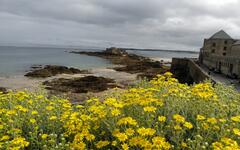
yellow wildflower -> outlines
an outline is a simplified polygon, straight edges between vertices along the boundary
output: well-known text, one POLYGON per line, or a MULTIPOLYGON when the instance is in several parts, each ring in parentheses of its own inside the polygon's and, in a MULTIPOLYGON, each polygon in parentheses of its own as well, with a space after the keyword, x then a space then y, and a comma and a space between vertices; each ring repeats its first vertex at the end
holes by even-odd
POLYGON ((208 123, 215 124, 217 123, 217 119, 212 117, 213 118, 208 118, 207 121, 208 123))
POLYGON ((142 128, 137 129, 137 132, 142 136, 151 136, 155 134, 156 130, 151 128, 146 128, 142 127, 142 128))
POLYGON ((20 148, 23 148, 28 147, 29 143, 30 142, 27 142, 25 138, 21 137, 17 137, 15 138, 11 141, 10 142, 11 145, 16 145, 20 148))
POLYGON ((189 129, 192 129, 193 127, 193 126, 190 122, 186 122, 182 125, 185 127, 189 129))
POLYGON ((117 145, 117 141, 112 141, 112 146, 116 146, 117 145))
POLYGON ((125 131, 126 135, 131 136, 136 132, 131 128, 127 128, 125 131))
POLYGON ((240 115, 238 116, 231 117, 231 120, 236 122, 240 122, 240 115))
POLYGON ((177 121, 175 122, 184 123, 185 122, 185 118, 182 116, 178 114, 174 114, 176 115, 173 115, 173 118, 177 121))
POLYGON ((156 107, 150 106, 145 107, 143 108, 145 112, 155 112, 156 111, 156 107))
POLYGON ((49 136, 46 134, 42 134, 41 137, 43 139, 45 139, 49 136))
POLYGON ((240 136, 240 129, 236 128, 234 128, 233 131, 233 133, 239 136, 240 136))
POLYGON ((111 113, 113 116, 117 116, 121 114, 121 111, 118 109, 113 109, 111 112, 111 113))
POLYGON ((188 147, 187 144, 188 143, 182 142, 181 145, 183 148, 187 148, 188 147))
POLYGON ((46 106, 46 110, 50 111, 54 109, 54 107, 52 106, 46 106))
POLYGON ((56 120, 58 118, 56 116, 52 116, 48 119, 51 120, 56 120))
POLYGON ((99 149, 104 147, 110 144, 110 142, 108 141, 100 141, 96 144, 96 148, 98 148, 99 149))
POLYGON ((30 121, 32 124, 36 123, 36 120, 33 118, 31 118, 30 121))
POLYGON ((85 135, 86 140, 89 141, 93 141, 95 138, 96 137, 92 134, 89 134, 85 135))
POLYGON ((37 115, 39 113, 36 111, 32 111, 31 114, 33 115, 37 115))
POLYGON ((165 149, 166 150, 171 148, 171 145, 167 142, 166 142, 165 138, 158 136, 154 137, 152 140, 154 148, 155 147, 158 149, 165 149))
POLYGON ((0 141, 10 140, 9 139, 11 138, 7 135, 5 135, 1 137, 0 141))
POLYGON ((130 147, 126 144, 123 144, 121 145, 123 150, 128 150, 129 148, 130 147))
POLYGON ((175 125, 174 128, 176 130, 182 130, 182 127, 178 125, 175 125))
POLYGON ((124 133, 118 133, 114 135, 117 137, 119 141, 123 142, 127 140, 128 138, 128 136, 124 133))
POLYGON ((166 120, 166 117, 164 116, 159 116, 158 119, 158 121, 163 122, 167 121, 166 120))
POLYGON ((205 117, 201 115, 197 115, 197 120, 205 120, 205 117))
POLYGON ((127 124, 135 126, 137 125, 137 121, 131 117, 124 117, 126 118, 122 118, 118 120, 117 125, 127 125, 127 124))

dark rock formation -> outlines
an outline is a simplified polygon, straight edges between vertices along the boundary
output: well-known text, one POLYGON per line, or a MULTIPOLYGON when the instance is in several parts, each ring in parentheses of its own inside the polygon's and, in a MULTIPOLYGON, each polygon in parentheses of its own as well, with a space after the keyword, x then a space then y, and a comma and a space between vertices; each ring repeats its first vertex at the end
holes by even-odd
POLYGON ((43 66, 41 65, 32 65, 31 68, 32 69, 34 70, 43 68, 43 66))
POLYGON ((5 94, 7 93, 7 89, 3 87, 0 87, 0 92, 1 92, 5 94))
POLYGON ((59 78, 60 79, 55 79, 51 81, 47 81, 42 84, 46 85, 46 89, 61 92, 83 93, 92 92, 99 92, 112 88, 118 87, 113 79, 110 79, 102 77, 90 76, 85 76, 87 77, 69 79, 59 78))
POLYGON ((119 48, 113 47, 109 48, 107 48, 105 52, 110 54, 119 55, 127 55, 128 53, 124 50, 119 48))
POLYGON ((81 74, 79 73, 83 74, 90 73, 86 70, 81 70, 73 68, 70 68, 63 66, 48 65, 44 67, 39 69, 39 68, 30 72, 24 75, 28 77, 40 78, 44 78, 54 76, 58 74, 81 74))
POLYGON ((124 66, 120 67, 116 67, 112 69, 114 69, 117 71, 122 71, 130 73, 139 73, 139 77, 146 77, 150 79, 154 77, 158 74, 161 73, 166 73, 164 72, 169 71, 170 68, 169 68, 165 66, 163 67, 162 63, 158 61, 154 61, 148 58, 134 54, 129 54, 124 50, 113 48, 109 49, 105 50, 107 51, 97 52, 84 52, 86 51, 78 52, 70 52, 72 53, 89 55, 90 56, 95 56, 110 60, 113 64, 122 65, 124 66))

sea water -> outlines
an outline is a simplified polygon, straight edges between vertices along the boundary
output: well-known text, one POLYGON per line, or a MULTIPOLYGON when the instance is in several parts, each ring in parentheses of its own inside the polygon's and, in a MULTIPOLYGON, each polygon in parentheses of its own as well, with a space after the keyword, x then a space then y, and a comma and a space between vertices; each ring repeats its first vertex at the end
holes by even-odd
MULTIPOLYGON (((81 69, 86 69, 97 68, 110 67, 112 66, 111 62, 105 59, 97 57, 77 54, 68 53, 74 49, 62 48, 54 48, 32 47, 20 47, 0 46, 0 76, 2 77, 6 76, 23 75, 29 70, 31 66, 36 65, 61 65, 71 67, 75 67, 81 69)), ((129 52, 148 57, 170 59, 173 57, 196 57, 199 55, 196 53, 181 52, 163 51, 127 51, 129 52)), ((101 51, 101 49, 80 49, 83 51, 101 51)))

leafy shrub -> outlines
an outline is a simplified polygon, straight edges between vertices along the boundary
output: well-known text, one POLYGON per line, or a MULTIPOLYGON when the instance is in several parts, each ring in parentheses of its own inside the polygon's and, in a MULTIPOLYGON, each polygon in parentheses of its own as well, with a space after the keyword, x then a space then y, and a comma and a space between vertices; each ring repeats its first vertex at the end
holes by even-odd
POLYGON ((82 105, 71 104, 68 100, 56 97, 49 98, 44 94, 40 94, 24 92, 11 92, 7 94, 0 94, 0 148, 5 149, 113 149, 215 149, 219 150, 224 149, 240 149, 239 145, 240 141, 240 94, 231 87, 224 86, 220 84, 213 86, 210 82, 206 82, 190 86, 178 83, 177 79, 171 78, 171 72, 161 75, 149 82, 143 81, 134 87, 122 92, 109 95, 103 102, 96 98, 89 99, 82 105))

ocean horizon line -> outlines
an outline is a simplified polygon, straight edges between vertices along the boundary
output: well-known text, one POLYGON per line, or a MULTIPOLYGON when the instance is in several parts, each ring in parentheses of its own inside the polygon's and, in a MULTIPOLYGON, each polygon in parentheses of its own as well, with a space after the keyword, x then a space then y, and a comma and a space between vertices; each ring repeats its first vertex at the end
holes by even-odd
MULTIPOLYGON (((48 45, 0 45, 0 47, 14 47, 18 48, 16 47, 23 48, 45 48, 62 49, 69 49, 69 51, 76 50, 104 50, 110 47, 94 47, 94 46, 92 47, 88 46, 90 47, 82 46, 64 46, 48 45)), ((199 51, 187 50, 168 49, 164 49, 158 48, 160 49, 156 48, 157 49, 153 48, 134 48, 116 47, 122 49, 129 51, 160 51, 171 52, 188 53, 199 53, 199 51)))

